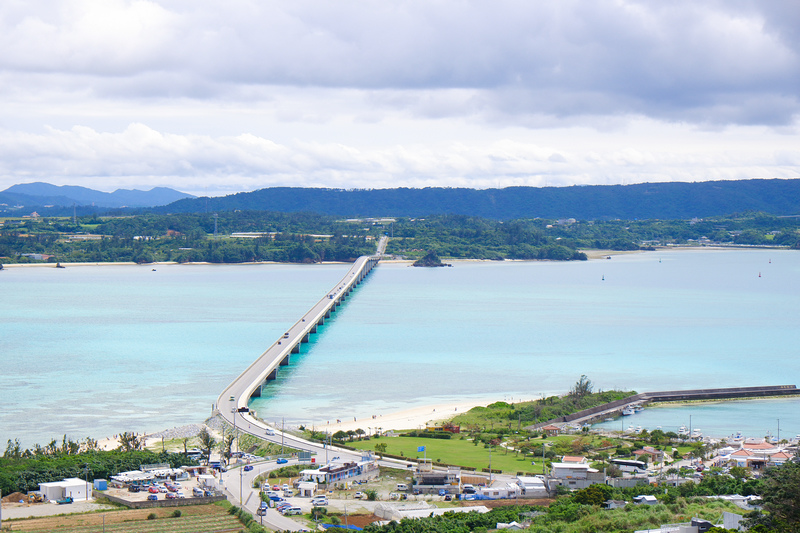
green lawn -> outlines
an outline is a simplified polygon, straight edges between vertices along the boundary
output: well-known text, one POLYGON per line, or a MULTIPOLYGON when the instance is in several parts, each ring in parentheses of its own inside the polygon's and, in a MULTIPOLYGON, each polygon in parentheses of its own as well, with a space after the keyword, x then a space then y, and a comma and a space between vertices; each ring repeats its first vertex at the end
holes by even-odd
MULTIPOLYGON (((483 444, 474 445, 472 441, 454 438, 449 440, 414 437, 384 437, 367 441, 357 441, 351 444, 357 448, 375 451, 374 444, 383 443, 387 444, 386 454, 403 455, 411 460, 425 456, 429 459, 478 470, 489 468, 490 452, 483 444), (425 453, 416 451, 421 445, 426 447, 425 453)), ((491 469, 511 473, 521 472, 528 473, 542 473, 542 464, 541 457, 523 457, 496 445, 491 452, 491 469), (536 464, 530 465, 533 460, 536 464)), ((545 440, 545 442, 554 442, 558 439, 574 439, 574 437, 558 437, 545 440)), ((541 442, 540 438, 535 442, 541 442)))

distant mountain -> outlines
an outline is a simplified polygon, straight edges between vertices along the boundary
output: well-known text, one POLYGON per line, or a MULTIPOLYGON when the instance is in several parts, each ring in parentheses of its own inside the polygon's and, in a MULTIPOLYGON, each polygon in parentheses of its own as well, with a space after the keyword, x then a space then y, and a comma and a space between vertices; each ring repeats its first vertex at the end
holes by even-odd
POLYGON ((105 208, 114 208, 129 207, 144 208, 165 205, 186 198, 194 198, 194 196, 168 188, 157 187, 147 191, 119 189, 111 193, 104 192, 78 186, 60 186, 39 182, 15 185, 0 193, 0 203, 11 205, 22 205, 33 208, 50 205, 55 206, 70 206, 74 204, 80 206, 92 205, 105 208))
POLYGON ((499 220, 522 218, 574 218, 584 220, 682 219, 727 215, 747 211, 761 211, 775 215, 800 215, 800 180, 755 179, 734 181, 651 183, 630 185, 551 187, 516 187, 481 190, 457 188, 391 189, 355 190, 297 188, 270 188, 215 198, 184 199, 153 210, 164 213, 246 210, 289 212, 306 211, 345 217, 377 217, 384 216, 421 217, 437 214, 452 214, 477 216, 499 220))

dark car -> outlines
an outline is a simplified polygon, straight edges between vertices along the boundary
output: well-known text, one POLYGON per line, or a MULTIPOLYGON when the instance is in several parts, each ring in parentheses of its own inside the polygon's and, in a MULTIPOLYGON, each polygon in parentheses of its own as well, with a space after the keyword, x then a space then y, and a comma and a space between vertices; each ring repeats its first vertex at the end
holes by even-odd
POLYGON ((147 498, 148 500, 153 501, 157 501, 158 499, 158 495, 156 494, 149 494, 147 498))
POLYGON ((284 464, 288 463, 288 460, 284 458, 280 458, 275 462, 278 464, 284 464))
POLYGON ((246 465, 245 464, 244 469, 245 472, 252 471, 254 467, 251 465, 246 465))

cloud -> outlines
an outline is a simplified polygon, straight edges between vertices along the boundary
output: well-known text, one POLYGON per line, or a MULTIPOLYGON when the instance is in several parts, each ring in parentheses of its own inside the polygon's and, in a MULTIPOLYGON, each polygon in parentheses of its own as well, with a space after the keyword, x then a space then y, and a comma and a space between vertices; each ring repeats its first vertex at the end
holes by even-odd
POLYGON ((797 153, 800 106, 800 13, 794 0, 723 0, 658 2, 654 0, 565 0, 556 2, 447 0, 354 1, 350 2, 229 0, 225 4, 208 0, 56 0, 35 2, 5 0, 0 9, 0 184, 37 180, 85 184, 106 190, 120 186, 171 185, 194 193, 238 191, 276 185, 350 187, 551 185, 800 176, 797 153))
POLYGON ((167 134, 137 123, 117 133, 101 132, 82 126, 63 131, 51 128, 43 134, 19 136, 16 132, 0 131, 0 175, 13 176, 16 182, 41 180, 59 184, 79 184, 104 190, 122 187, 149 188, 167 182, 178 189, 197 194, 218 194, 283 185, 346 188, 369 188, 443 186, 487 188, 491 187, 621 183, 705 179, 739 179, 745 177, 800 177, 796 167, 800 157, 800 149, 785 146, 780 150, 743 154, 735 149, 699 145, 695 151, 682 153, 646 145, 587 150, 556 139, 554 145, 501 138, 490 142, 445 142, 434 146, 413 144, 366 148, 348 144, 295 141, 283 144, 250 134, 221 136, 167 134))
POLYGON ((0 66, 11 72, 81 76, 96 95, 106 97, 224 99, 241 87, 293 86, 353 89, 363 91, 405 91, 412 96, 414 110, 427 116, 481 112, 511 123, 517 114, 555 116, 639 114, 667 120, 730 124, 790 124, 798 115, 800 57, 794 1, 774 2, 663 2, 610 0, 547 2, 500 0, 496 2, 428 1, 327 3, 315 1, 267 2, 236 0, 223 4, 203 0, 175 2, 109 0, 101 3, 70 0, 44 8, 48 4, 12 2, 0 6, 0 66), (455 90, 468 91, 474 97, 462 102, 448 100, 455 90))

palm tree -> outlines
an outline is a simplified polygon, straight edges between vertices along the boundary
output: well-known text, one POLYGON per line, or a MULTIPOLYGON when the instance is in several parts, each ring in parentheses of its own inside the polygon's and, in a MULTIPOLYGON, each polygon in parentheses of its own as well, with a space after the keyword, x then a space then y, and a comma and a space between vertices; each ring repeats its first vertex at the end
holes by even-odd
POLYGON ((210 460, 210 455, 211 451, 215 445, 216 441, 213 436, 209 433, 208 429, 204 427, 198 435, 200 442, 201 451, 202 451, 206 458, 206 461, 210 460))

